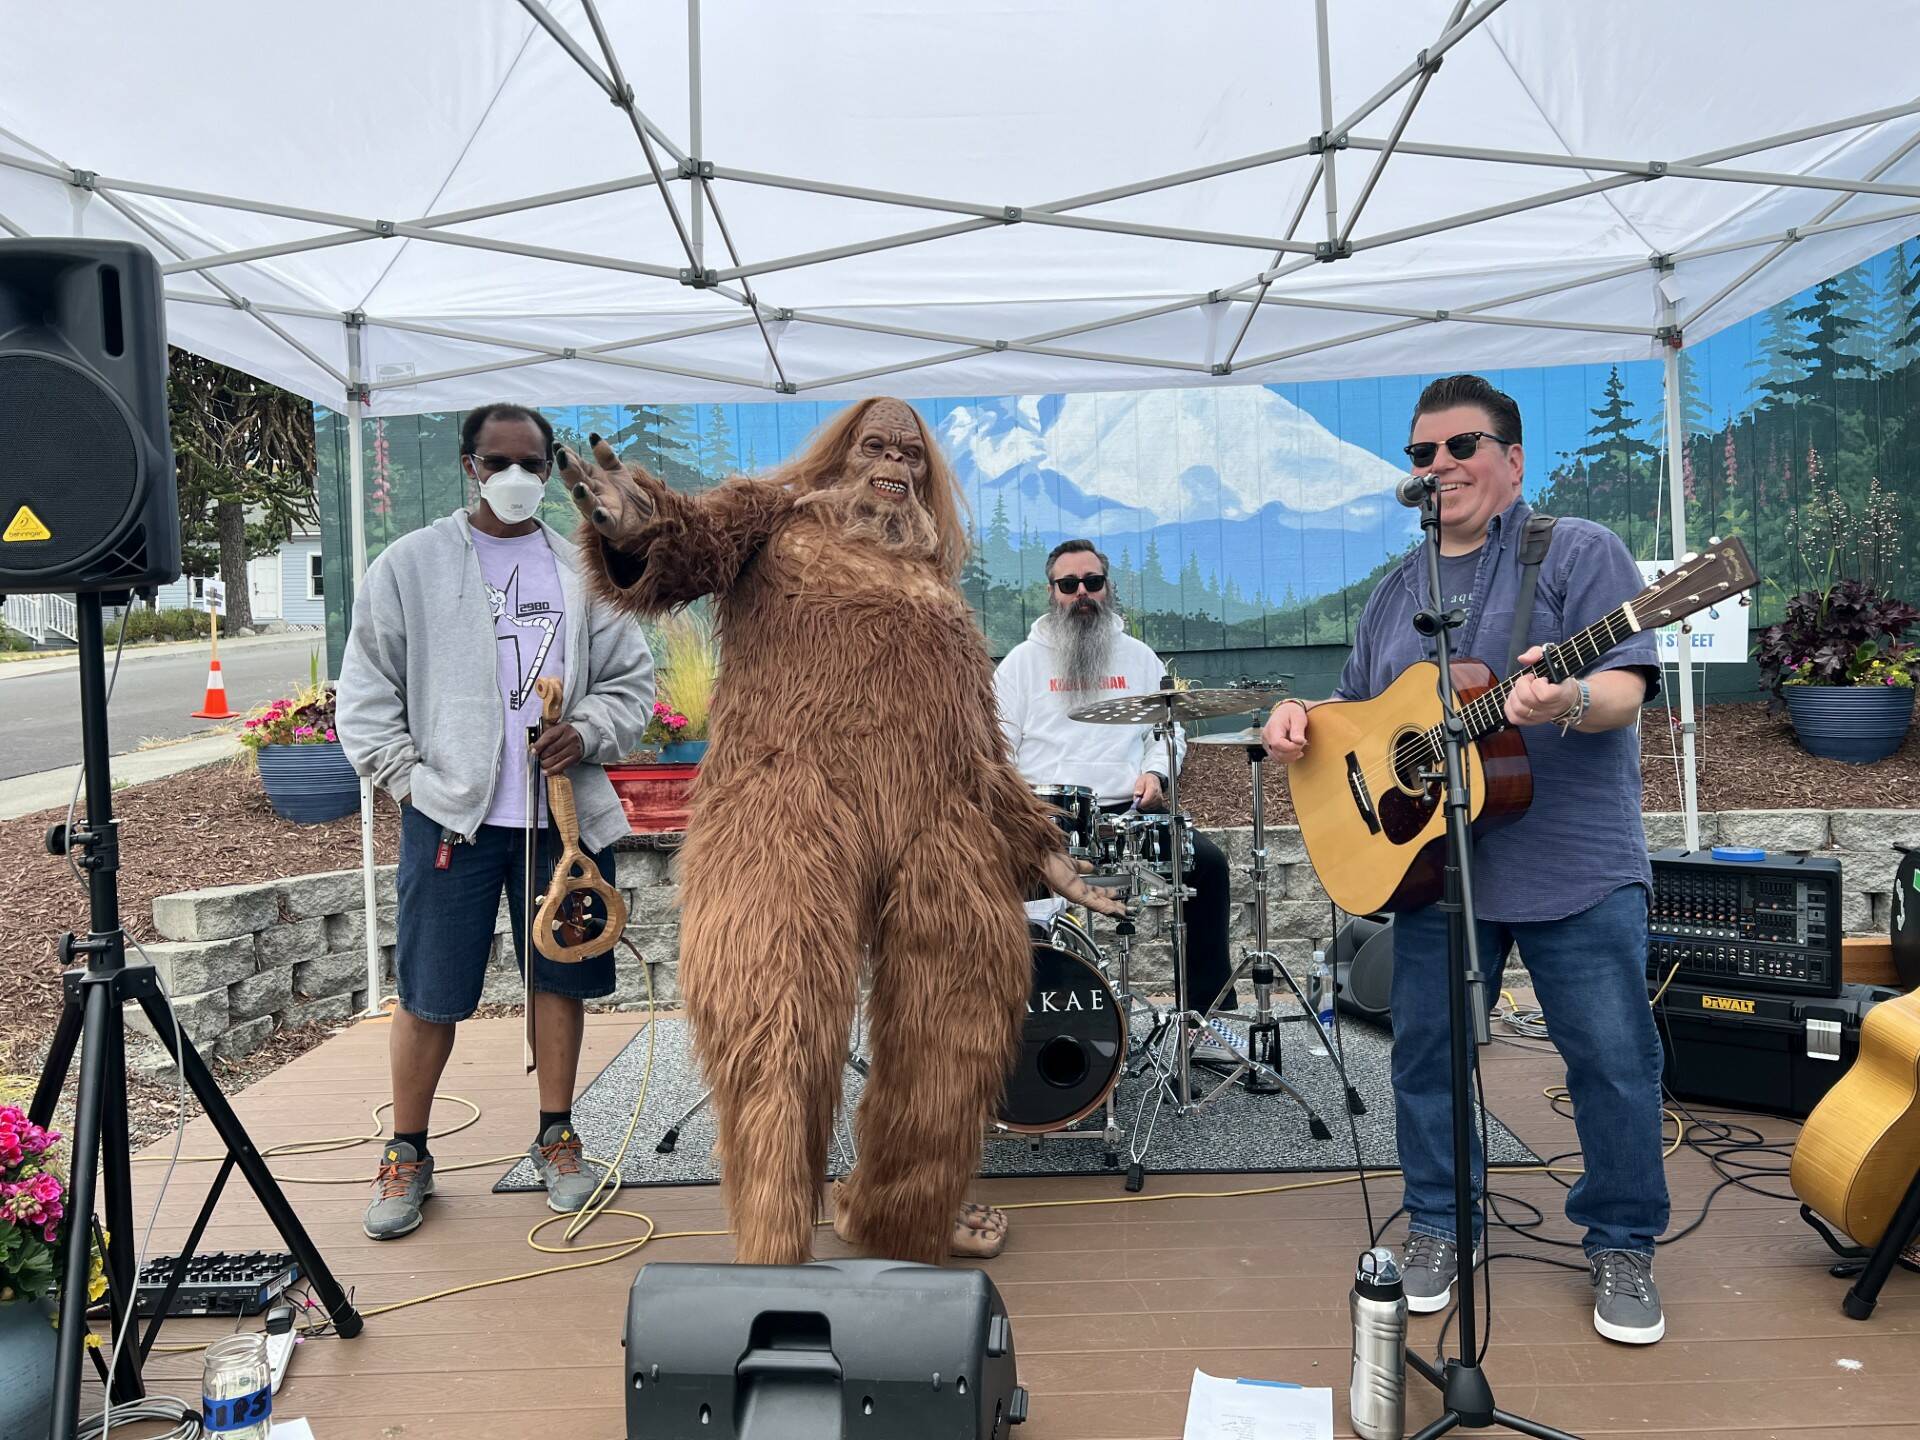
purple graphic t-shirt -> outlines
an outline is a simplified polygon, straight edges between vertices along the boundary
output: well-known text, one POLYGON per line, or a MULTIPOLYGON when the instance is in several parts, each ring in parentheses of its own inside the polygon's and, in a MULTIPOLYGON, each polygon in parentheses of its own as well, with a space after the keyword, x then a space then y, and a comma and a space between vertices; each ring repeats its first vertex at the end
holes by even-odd
MULTIPOLYGON (((473 529, 472 537, 496 631, 497 682, 505 707, 506 740, 499 779, 484 824, 517 828, 525 824, 528 774, 526 728, 538 722, 542 705, 533 684, 542 674, 565 679, 565 601, 553 556, 541 531, 514 538, 496 538, 473 529)), ((547 822, 543 795, 534 810, 539 823, 547 822)))

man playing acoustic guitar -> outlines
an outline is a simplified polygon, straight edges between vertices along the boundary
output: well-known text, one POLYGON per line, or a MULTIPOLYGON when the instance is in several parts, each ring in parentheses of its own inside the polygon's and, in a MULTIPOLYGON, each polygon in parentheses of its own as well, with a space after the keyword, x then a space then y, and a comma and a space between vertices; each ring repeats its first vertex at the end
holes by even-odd
MULTIPOLYGON (((1566 1196, 1566 1215, 1583 1230, 1599 1334, 1618 1341, 1647 1345, 1664 1334, 1664 1318, 1651 1270, 1655 1240, 1668 1224, 1669 1206, 1661 1153, 1661 1047, 1648 1005, 1645 978, 1649 867, 1642 823, 1637 713, 1659 684, 1654 634, 1644 630, 1609 652, 1584 680, 1522 676, 1506 701, 1505 718, 1523 736, 1533 777, 1533 801, 1521 819, 1475 844, 1474 885, 1481 961, 1496 978, 1508 948, 1517 942, 1566 1069, 1586 1170, 1566 1196)), ((1439 484, 1442 604, 1465 611, 1452 653, 1504 663, 1521 594, 1519 548, 1531 512, 1522 497, 1521 417, 1516 402, 1476 375, 1455 375, 1427 385, 1416 405, 1407 455, 1439 484)), ((1451 1144, 1446 916, 1435 904, 1395 916, 1392 1003, 1397 1132, 1409 1226, 1403 1265, 1409 1309, 1422 1314, 1445 1309, 1458 1271, 1451 1144)), ((1524 665, 1639 592, 1643 583, 1626 545, 1599 523, 1561 518, 1539 574, 1520 661, 1524 665)), ((1377 586, 1354 630, 1354 646, 1332 699, 1366 700, 1386 689, 1409 665, 1435 656, 1411 618, 1429 603, 1426 565, 1418 547, 1377 586)), ((1269 753, 1289 765, 1303 757, 1314 738, 1310 703, 1289 698, 1274 708, 1263 731, 1269 753)), ((1484 1186, 1476 1155, 1475 1194, 1484 1186)))

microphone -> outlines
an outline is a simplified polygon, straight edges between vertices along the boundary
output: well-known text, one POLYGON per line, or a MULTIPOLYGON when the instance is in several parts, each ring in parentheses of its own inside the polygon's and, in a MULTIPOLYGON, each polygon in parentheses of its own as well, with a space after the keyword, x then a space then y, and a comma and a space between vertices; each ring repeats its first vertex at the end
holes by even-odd
POLYGON ((1402 480, 1396 488, 1396 498, 1400 504, 1409 508, 1419 508, 1429 494, 1433 493, 1436 483, 1431 472, 1409 476, 1402 480))

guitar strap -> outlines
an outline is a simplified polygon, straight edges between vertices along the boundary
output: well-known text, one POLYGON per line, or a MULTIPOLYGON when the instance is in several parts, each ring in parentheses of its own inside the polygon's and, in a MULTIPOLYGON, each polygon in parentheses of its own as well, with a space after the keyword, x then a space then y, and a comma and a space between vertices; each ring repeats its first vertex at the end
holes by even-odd
POLYGON ((1540 569, 1549 551, 1555 517, 1534 512, 1528 518, 1519 547, 1521 571, 1507 666, 1504 674, 1511 675, 1518 669, 1518 657, 1527 647, 1527 635, 1540 569))

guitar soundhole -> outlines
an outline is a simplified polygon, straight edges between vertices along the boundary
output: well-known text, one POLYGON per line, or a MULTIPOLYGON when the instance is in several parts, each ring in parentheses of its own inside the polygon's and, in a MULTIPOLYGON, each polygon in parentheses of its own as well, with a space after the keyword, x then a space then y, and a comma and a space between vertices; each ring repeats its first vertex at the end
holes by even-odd
POLYGON ((1422 777, 1422 771, 1431 767, 1431 757, 1424 739, 1424 732, 1409 727, 1401 730, 1391 740, 1389 752, 1391 757, 1396 787, 1409 796, 1424 796, 1431 787, 1422 777))

